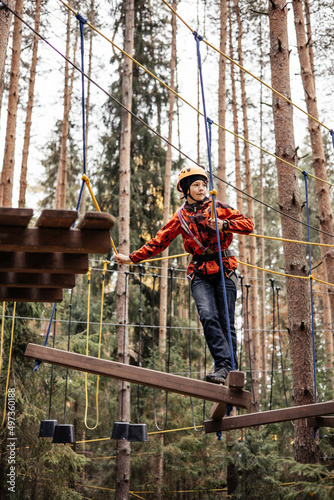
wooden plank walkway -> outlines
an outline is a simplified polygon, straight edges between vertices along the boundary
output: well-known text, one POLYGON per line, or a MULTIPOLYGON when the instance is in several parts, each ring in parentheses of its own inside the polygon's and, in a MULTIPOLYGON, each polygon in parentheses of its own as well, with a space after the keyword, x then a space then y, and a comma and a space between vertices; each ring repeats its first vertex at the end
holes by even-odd
POLYGON ((0 207, 0 300, 5 301, 32 302, 58 302, 62 300, 62 289, 69 289, 75 287, 75 274, 85 274, 88 270, 89 265, 88 258, 89 254, 107 254, 111 248, 110 231, 115 223, 114 217, 106 213, 88 211, 73 230, 73 225, 77 219, 79 213, 74 210, 43 210, 33 227, 29 226, 34 212, 30 209, 0 207))
POLYGON ((251 399, 251 394, 247 391, 241 391, 237 395, 227 387, 220 385, 166 373, 116 362, 70 352, 34 344, 29 344, 26 349, 25 356, 55 365, 61 366, 72 369, 122 380, 163 390, 210 401, 227 403, 242 408, 249 408, 251 399))
POLYGON ((205 432, 208 433, 222 431, 226 431, 243 428, 281 422, 285 421, 301 419, 311 417, 316 417, 324 415, 328 415, 334 413, 334 400, 328 402, 318 403, 302 406, 298 406, 281 409, 260 412, 242 415, 227 417, 220 419, 209 420, 204 422, 205 432))

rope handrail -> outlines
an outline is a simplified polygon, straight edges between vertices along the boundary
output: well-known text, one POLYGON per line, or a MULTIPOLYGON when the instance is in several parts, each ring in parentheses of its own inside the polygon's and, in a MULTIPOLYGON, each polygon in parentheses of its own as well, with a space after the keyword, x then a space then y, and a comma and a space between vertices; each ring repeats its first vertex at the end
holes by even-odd
MULTIPOLYGON (((124 55, 130 59, 138 66, 176 96, 200 115, 204 117, 204 114, 188 101, 157 76, 155 75, 138 61, 120 47, 100 31, 87 21, 87 25, 107 41, 124 55)), ((302 173, 304 171, 292 163, 257 145, 251 141, 219 124, 218 122, 213 121, 213 124, 223 130, 265 153, 302 173)), ((334 188, 334 184, 326 180, 309 173, 309 176, 334 188)), ((59 1, 73 13, 76 17, 78 14, 73 8, 68 5, 62 0, 59 1)))
MULTIPOLYGON (((282 94, 276 90, 271 86, 258 77, 234 60, 203 38, 203 42, 218 53, 235 65, 240 69, 246 73, 273 92, 306 115, 313 120, 326 129, 331 132, 330 128, 313 116, 282 94)), ((192 29, 170 4, 165 0, 161 0, 178 18, 191 32, 192 34, 196 31, 192 29)))

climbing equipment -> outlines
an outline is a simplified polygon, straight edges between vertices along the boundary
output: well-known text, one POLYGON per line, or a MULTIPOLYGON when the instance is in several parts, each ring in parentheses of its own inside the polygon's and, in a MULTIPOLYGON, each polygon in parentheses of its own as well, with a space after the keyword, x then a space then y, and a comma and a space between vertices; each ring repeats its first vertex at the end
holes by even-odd
POLYGON ((192 166, 190 167, 186 167, 184 168, 179 172, 177 185, 177 189, 179 192, 183 192, 183 191, 180 184, 182 180, 188 177, 195 175, 199 175, 203 176, 206 180, 206 183, 209 183, 209 179, 204 168, 197 166, 192 166))

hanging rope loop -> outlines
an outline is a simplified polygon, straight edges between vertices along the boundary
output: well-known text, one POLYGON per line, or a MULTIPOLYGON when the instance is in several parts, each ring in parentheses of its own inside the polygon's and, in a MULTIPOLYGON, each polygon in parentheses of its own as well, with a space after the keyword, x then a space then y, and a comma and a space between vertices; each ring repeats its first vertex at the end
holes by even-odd
POLYGON ((76 17, 79 21, 80 23, 85 24, 87 23, 87 21, 79 12, 78 14, 77 12, 76 17))

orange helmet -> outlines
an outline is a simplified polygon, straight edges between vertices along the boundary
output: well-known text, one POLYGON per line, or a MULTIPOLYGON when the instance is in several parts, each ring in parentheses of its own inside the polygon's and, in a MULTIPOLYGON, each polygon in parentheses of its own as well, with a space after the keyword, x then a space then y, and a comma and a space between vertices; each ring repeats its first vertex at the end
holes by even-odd
POLYGON ((207 184, 209 181, 208 177, 203 167, 197 166, 187 166, 189 167, 185 167, 179 172, 177 185, 177 189, 179 192, 183 192, 183 191, 180 184, 182 180, 188 177, 196 175, 200 175, 204 177, 207 184))

